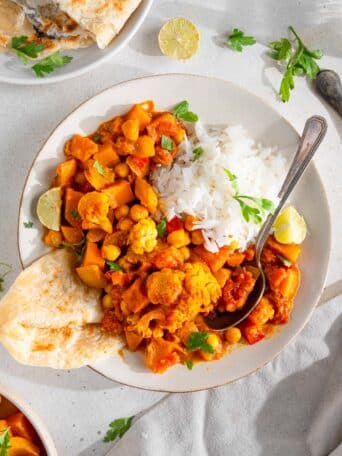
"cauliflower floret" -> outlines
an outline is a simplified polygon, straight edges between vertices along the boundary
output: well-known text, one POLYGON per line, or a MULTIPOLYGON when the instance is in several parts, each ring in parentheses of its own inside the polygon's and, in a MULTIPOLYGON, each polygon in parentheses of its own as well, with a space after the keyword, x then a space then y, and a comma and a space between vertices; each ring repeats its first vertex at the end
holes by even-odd
POLYGON ((134 225, 129 235, 129 239, 128 240, 134 253, 138 254, 142 254, 145 252, 150 252, 154 249, 157 244, 157 238, 158 234, 155 223, 151 218, 147 218, 141 220, 134 225))
POLYGON ((168 306, 172 305, 178 298, 182 292, 183 288, 183 280, 185 276, 184 272, 177 270, 173 270, 169 268, 166 268, 160 271, 155 272, 150 275, 147 280, 147 292, 149 300, 154 304, 160 304, 168 306))

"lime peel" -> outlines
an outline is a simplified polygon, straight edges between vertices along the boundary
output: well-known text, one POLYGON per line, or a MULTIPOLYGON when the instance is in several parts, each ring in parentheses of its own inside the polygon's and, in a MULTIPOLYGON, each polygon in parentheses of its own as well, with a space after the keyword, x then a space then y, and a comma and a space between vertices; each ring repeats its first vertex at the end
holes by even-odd
POLYGON ((284 244, 301 244, 304 240, 306 236, 307 232, 307 227, 304 219, 297 211, 293 206, 288 206, 281 211, 276 220, 273 226, 274 230, 274 236, 277 241, 284 244))
POLYGON ((200 39, 200 34, 195 24, 184 18, 173 18, 165 23, 161 29, 158 36, 159 46, 162 53, 167 56, 179 60, 185 60, 191 58, 198 51, 200 39))
POLYGON ((43 225, 47 228, 54 231, 60 231, 61 218, 62 196, 62 192, 60 187, 55 187, 48 190, 42 194, 39 198, 37 205, 37 215, 40 222, 43 225))

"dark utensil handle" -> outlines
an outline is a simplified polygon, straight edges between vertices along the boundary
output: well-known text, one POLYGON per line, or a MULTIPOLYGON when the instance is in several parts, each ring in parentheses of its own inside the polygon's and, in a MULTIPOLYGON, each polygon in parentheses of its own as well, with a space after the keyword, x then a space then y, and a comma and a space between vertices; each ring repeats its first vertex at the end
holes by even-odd
POLYGON ((327 102, 336 109, 336 110, 342 117, 342 87, 341 80, 338 74, 331 70, 322 70, 317 74, 316 85, 318 90, 327 102))

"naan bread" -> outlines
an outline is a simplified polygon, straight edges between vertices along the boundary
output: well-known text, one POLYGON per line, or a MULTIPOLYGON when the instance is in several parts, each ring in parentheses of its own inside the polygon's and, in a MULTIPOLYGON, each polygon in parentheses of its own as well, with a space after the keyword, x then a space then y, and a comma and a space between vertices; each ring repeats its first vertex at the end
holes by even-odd
POLYGON ((7 294, 0 302, 0 341, 17 361, 25 364, 65 369, 77 368, 115 353, 119 347, 119 343, 117 339, 102 332, 100 324, 103 315, 100 302, 100 290, 88 288, 81 282, 74 270, 76 260, 73 252, 62 249, 50 253, 35 262, 21 273, 12 286, 7 294))
POLYGON ((66 13, 82 27, 93 35, 100 49, 105 48, 120 31, 126 22, 141 2, 141 0, 57 0, 60 7, 66 13))

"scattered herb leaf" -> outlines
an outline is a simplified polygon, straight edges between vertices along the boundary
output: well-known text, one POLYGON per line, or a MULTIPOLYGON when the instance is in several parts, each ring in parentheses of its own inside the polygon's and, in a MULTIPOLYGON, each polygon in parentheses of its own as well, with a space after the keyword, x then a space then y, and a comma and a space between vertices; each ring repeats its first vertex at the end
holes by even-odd
POLYGON ((35 72, 36 76, 41 78, 45 76, 45 74, 51 73, 58 68, 62 67, 71 62, 73 58, 69 56, 65 56, 61 55, 59 51, 57 51, 36 64, 32 66, 32 70, 35 72))
POLYGON ((0 435, 0 456, 6 456, 8 455, 8 451, 11 447, 10 442, 10 438, 9 429, 8 427, 4 429, 0 429, 1 434, 0 435))
POLYGON ((292 266, 292 262, 286 258, 282 255, 278 254, 278 257, 281 262, 287 267, 288 267, 292 266))
POLYGON ((24 222, 24 227, 29 229, 33 227, 33 222, 29 221, 30 222, 24 222))
POLYGON ((92 138, 94 142, 98 144, 101 143, 102 139, 101 135, 99 133, 95 133, 93 136, 93 138, 92 138))
POLYGON ((198 115, 190 111, 189 110, 189 103, 185 100, 177 104, 173 110, 173 113, 176 118, 189 122, 197 122, 198 120, 198 115))
POLYGON ((83 256, 86 244, 86 239, 84 235, 82 239, 80 242, 76 243, 69 243, 65 241, 62 241, 62 246, 69 248, 72 248, 77 255, 82 258, 83 256))
POLYGON ((98 160, 95 160, 94 164, 93 165, 93 166, 101 176, 104 176, 105 174, 104 168, 103 167, 98 160))
POLYGON ((186 345, 187 351, 191 352, 196 350, 201 349, 205 352, 213 354, 214 350, 212 346, 206 342, 208 337, 208 333, 206 332, 194 332, 189 335, 186 345))
POLYGON ((292 45, 291 41, 286 38, 282 38, 278 41, 271 42, 269 46, 272 50, 270 55, 274 59, 284 64, 286 69, 285 71, 280 85, 279 94, 283 102, 289 101, 291 93, 295 86, 294 77, 297 76, 305 76, 309 79, 312 80, 316 79, 317 75, 320 70, 320 68, 316 61, 322 58, 323 54, 320 50, 316 50, 312 51, 307 48, 293 27, 291 26, 288 28, 294 37, 294 42, 292 45))
POLYGON ((0 272, 0 292, 3 292, 4 290, 4 285, 5 277, 12 271, 12 267, 6 263, 0 263, 0 268, 5 268, 5 270, 4 272, 0 272))
POLYGON ((242 52, 244 48, 244 46, 250 46, 255 44, 256 42, 255 38, 252 36, 247 36, 240 30, 236 28, 235 27, 230 35, 229 35, 227 43, 232 49, 238 52, 242 52))
POLYGON ((80 218, 80 214, 79 214, 78 210, 75 209, 70 212, 70 213, 73 218, 78 219, 80 218))
POLYGON ((193 160, 195 161, 199 159, 203 154, 204 153, 204 149, 200 146, 198 147, 196 147, 193 151, 194 158, 193 160))
POLYGON ((122 271, 123 269, 118 263, 111 261, 106 261, 106 263, 109 267, 111 272, 112 271, 114 272, 117 271, 122 271))
POLYGON ((132 416, 128 418, 121 418, 117 419, 110 423, 109 428, 104 438, 104 442, 110 442, 114 441, 118 438, 121 438, 128 430, 131 427, 134 416, 132 416))
POLYGON ((194 363, 192 359, 187 359, 185 363, 188 369, 191 370, 192 370, 192 369, 194 365, 194 363))
POLYGON ((38 44, 34 42, 29 42, 27 36, 19 36, 17 37, 12 37, 11 47, 16 50, 17 55, 22 61, 25 65, 28 64, 28 57, 37 58, 39 53, 46 47, 42 44, 38 44))
POLYGON ((158 235, 160 238, 164 238, 166 236, 167 228, 167 221, 165 217, 161 219, 161 220, 157 225, 157 229, 158 235))
POLYGON ((174 149, 174 145, 173 141, 170 137, 163 135, 161 137, 161 147, 166 150, 171 151, 174 149))
POLYGON ((240 192, 239 191, 237 179, 237 176, 232 173, 229 169, 224 168, 224 170, 228 177, 231 183, 232 187, 235 192, 236 193, 240 192))

